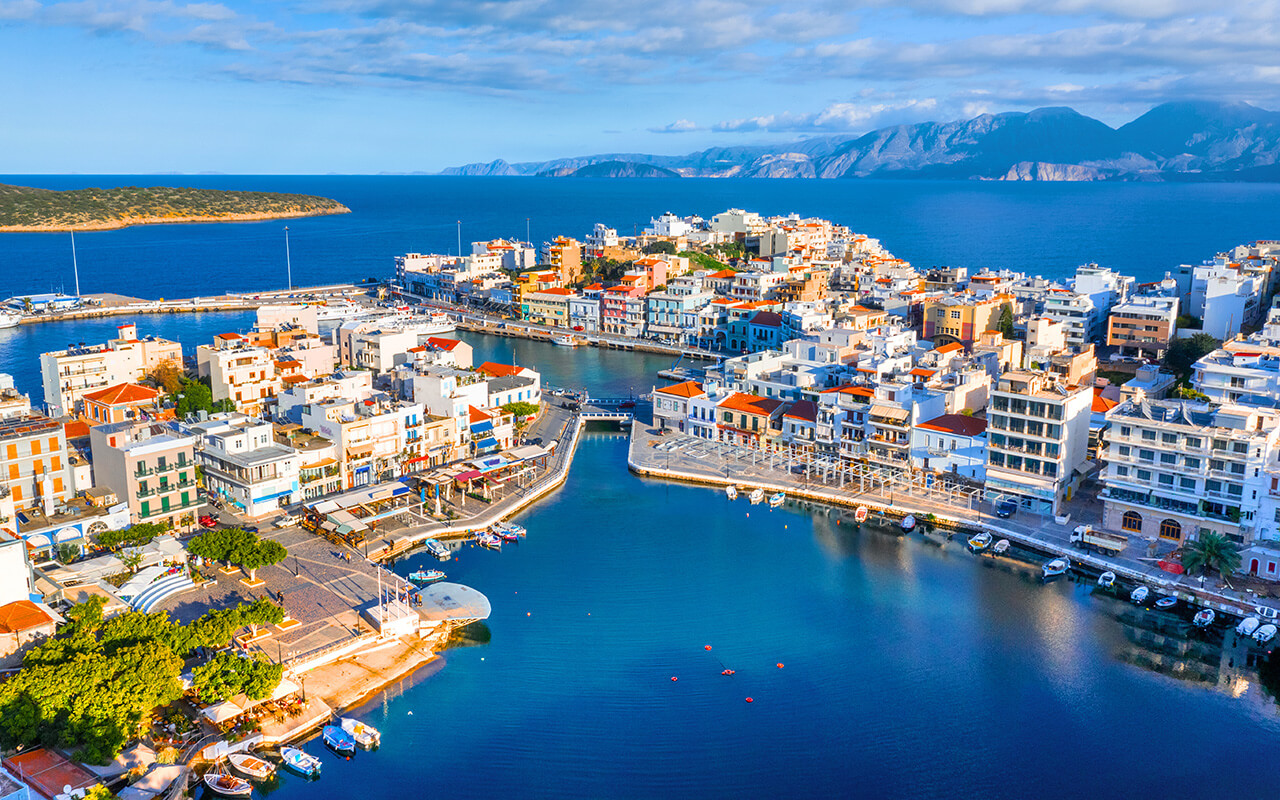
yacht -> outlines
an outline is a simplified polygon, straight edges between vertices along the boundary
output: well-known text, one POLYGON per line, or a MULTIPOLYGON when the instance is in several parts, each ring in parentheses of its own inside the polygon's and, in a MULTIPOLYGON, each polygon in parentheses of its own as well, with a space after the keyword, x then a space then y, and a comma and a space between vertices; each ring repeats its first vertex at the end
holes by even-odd
POLYGON ((4 311, 0 311, 0 329, 4 329, 16 327, 20 324, 22 318, 22 314, 4 311))
POLYGON ((337 322, 372 314, 373 310, 349 301, 342 301, 341 303, 331 304, 316 307, 316 317, 318 322, 337 322))

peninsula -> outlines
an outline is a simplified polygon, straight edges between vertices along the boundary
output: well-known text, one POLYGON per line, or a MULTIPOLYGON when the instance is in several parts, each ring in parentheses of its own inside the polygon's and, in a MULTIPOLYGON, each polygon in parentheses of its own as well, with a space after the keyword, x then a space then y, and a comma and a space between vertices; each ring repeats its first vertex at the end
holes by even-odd
POLYGON ((60 191, 0 184, 0 232, 50 232, 108 230, 147 224, 248 221, 348 213, 351 209, 331 199, 299 194, 201 189, 186 187, 138 187, 94 188, 60 191))

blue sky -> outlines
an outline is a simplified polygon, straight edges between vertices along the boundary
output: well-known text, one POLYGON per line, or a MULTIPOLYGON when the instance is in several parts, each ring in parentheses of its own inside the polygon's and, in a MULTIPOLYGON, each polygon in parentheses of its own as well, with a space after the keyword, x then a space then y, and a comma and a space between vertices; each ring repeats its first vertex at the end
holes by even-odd
POLYGON ((861 132, 884 125, 1065 104, 1117 126, 1166 99, 1226 99, 1280 109, 1280 0, 911 0, 907 2, 707 0, 318 0, 307 2, 184 2, 176 0, 0 0, 0 71, 5 85, 0 131, 0 173, 121 172, 361 173, 423 171, 502 157, 512 162, 600 152, 682 153, 702 148, 861 132))

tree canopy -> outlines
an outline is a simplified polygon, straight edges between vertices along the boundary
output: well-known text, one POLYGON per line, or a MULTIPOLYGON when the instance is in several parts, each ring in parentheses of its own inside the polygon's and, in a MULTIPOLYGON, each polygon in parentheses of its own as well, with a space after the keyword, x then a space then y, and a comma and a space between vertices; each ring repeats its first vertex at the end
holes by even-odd
POLYGON ((997 328, 1002 334, 1005 339, 1014 339, 1014 316, 1012 304, 1006 303, 1001 308, 999 319, 997 324, 997 328))
POLYGON ((1225 579, 1240 568, 1242 559, 1240 554, 1234 543, 1221 534, 1213 533, 1202 533, 1197 540, 1190 542, 1185 546, 1181 561, 1188 573, 1197 572, 1204 574, 1211 570, 1217 571, 1225 579))
POLYGON ((523 401, 517 401, 505 404, 501 407, 503 411, 517 417, 528 417, 537 414, 539 407, 537 404, 523 401))
POLYGON ((138 547, 151 543, 156 536, 164 532, 165 528, 157 523, 138 523, 127 528, 119 530, 110 530, 97 534, 95 538, 98 545, 114 552, 125 546, 138 547))
POLYGON ((661 254, 674 255, 677 250, 675 244, 669 241, 663 240, 659 240, 651 243, 644 248, 645 254, 661 254))
POLYGON ((1174 340, 1166 353, 1163 363, 1164 367, 1178 376, 1179 381, 1184 383, 1189 380, 1192 368, 1196 361, 1219 347, 1221 342, 1209 334, 1205 333, 1198 333, 1188 338, 1174 340))
POLYGON ((283 674, 283 666, 271 663, 261 656, 245 657, 223 650, 207 662, 195 668, 192 674, 192 685, 202 699, 208 702, 222 701, 242 693, 254 700, 262 700, 269 696, 279 684, 283 674))
POLYGON ((201 410, 210 413, 235 410, 234 402, 229 399, 214 401, 210 387, 202 381, 183 378, 181 388, 175 410, 176 414, 180 419, 201 410))
POLYGON ((240 566, 252 572, 259 568, 278 563, 287 557, 287 549, 276 541, 260 539, 257 535, 239 528, 228 528, 208 531, 196 537, 188 543, 187 549, 191 554, 215 561, 221 561, 240 566))

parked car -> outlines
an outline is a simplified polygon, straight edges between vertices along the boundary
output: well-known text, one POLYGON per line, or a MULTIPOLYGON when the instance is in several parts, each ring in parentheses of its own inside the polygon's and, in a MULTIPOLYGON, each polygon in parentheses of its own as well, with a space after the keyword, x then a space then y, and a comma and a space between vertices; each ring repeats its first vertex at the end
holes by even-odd
POLYGON ((584 326, 579 325, 577 326, 573 326, 572 330, 576 332, 581 332, 585 331, 585 330, 584 326))
POLYGON ((201 526, 209 528, 215 527, 218 523, 218 519, 210 515, 203 515, 199 519, 201 526))
POLYGON ((1008 519, 1018 510, 1018 504, 1014 501, 1006 498, 998 503, 995 510, 998 517, 1008 519))
POLYGON ((259 528, 255 525, 244 525, 240 527, 245 531, 252 533, 259 533, 259 528))

